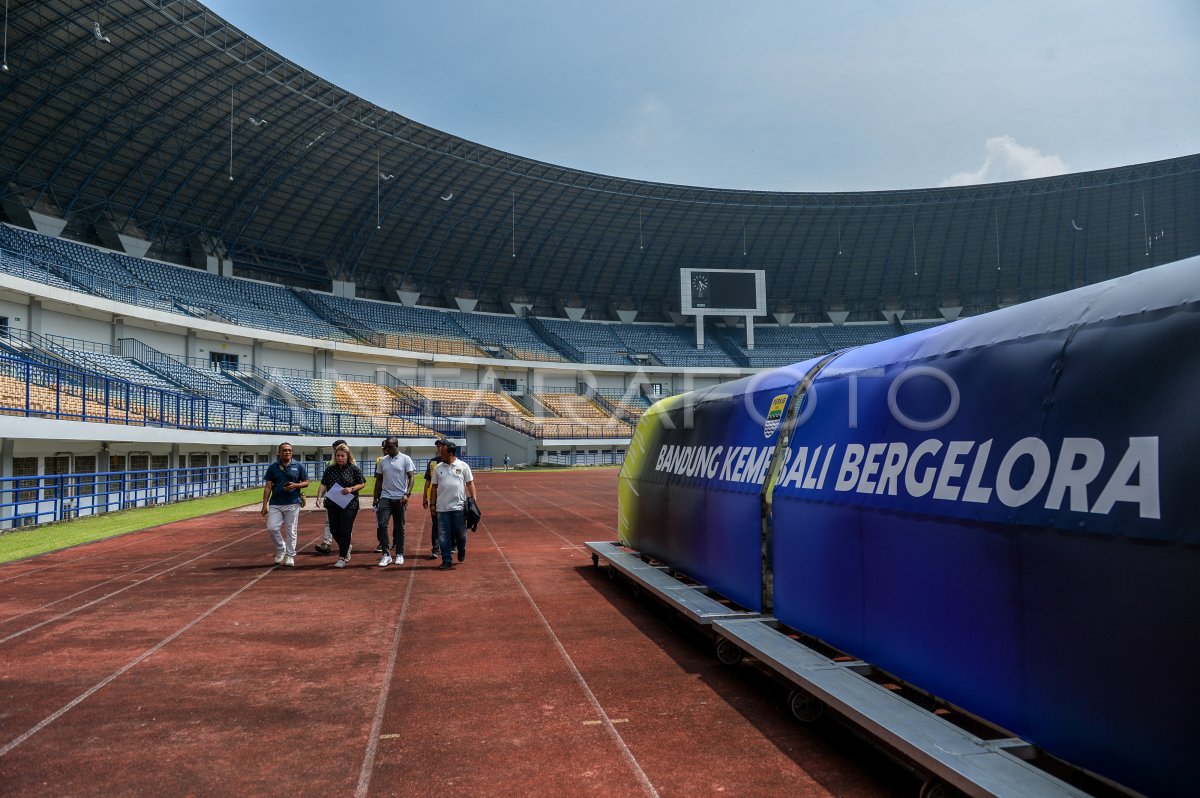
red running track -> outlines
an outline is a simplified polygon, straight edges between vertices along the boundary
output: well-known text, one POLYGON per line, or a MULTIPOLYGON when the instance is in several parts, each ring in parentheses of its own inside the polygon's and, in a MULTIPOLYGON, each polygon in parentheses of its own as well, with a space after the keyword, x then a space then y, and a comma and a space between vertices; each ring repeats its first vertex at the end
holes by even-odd
POLYGON ((476 478, 485 521, 471 538, 466 562, 447 573, 425 558, 429 517, 417 508, 409 516, 406 565, 378 568, 372 515, 361 512, 356 525, 357 552, 349 569, 331 569, 332 558, 311 554, 324 520, 321 511, 302 514, 297 568, 273 568, 271 547, 258 513, 231 512, 161 527, 0 567, 0 795, 321 795, 870 796, 911 794, 915 781, 872 749, 834 727, 802 728, 782 708, 784 692, 760 670, 719 666, 705 641, 594 568, 582 542, 615 538, 616 470, 480 474, 476 478))

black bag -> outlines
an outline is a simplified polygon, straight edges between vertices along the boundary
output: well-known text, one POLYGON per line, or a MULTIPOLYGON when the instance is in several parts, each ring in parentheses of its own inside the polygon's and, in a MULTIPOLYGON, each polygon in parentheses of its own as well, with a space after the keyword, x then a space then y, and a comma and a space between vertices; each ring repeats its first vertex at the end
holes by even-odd
POLYGON ((466 501, 465 510, 465 526, 471 530, 475 531, 482 516, 478 505, 474 497, 468 497, 466 501))

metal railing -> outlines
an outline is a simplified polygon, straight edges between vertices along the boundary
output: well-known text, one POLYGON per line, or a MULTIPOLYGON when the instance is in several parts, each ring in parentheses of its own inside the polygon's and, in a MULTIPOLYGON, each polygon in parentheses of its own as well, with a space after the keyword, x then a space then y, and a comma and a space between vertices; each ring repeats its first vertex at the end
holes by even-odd
POLYGON ((261 486, 267 464, 239 464, 237 465, 49 475, 0 477, 0 529, 10 529, 139 507, 158 505, 261 486))
POLYGON ((24 254, 8 248, 0 248, 0 259, 4 259, 9 267, 3 270, 15 274, 14 266, 22 266, 19 277, 51 286, 66 282, 71 290, 83 291, 114 300, 146 307, 167 306, 179 307, 178 303, 162 292, 113 280, 90 271, 75 268, 57 259, 53 260, 24 254))
POLYGON ((583 422, 559 418, 547 418, 537 421, 508 412, 484 403, 453 400, 436 400, 431 403, 434 413, 440 416, 480 417, 489 419, 534 439, 629 438, 633 429, 623 422, 615 421, 609 423, 583 422))
POLYGON ((283 406, 252 407, 223 400, 154 388, 91 372, 32 361, 21 357, 0 354, 0 377, 8 378, 0 388, 0 414, 113 424, 229 432, 306 433, 331 436, 380 437, 393 434, 427 437, 429 430, 460 437, 463 427, 432 417, 357 416, 349 414, 308 410, 283 406), (406 430, 406 421, 427 429, 406 430), (437 428, 424 422, 437 422, 437 428))
MULTIPOLYGON (((128 509, 160 505, 247 489, 262 488, 268 463, 244 463, 219 466, 202 466, 120 471, 0 477, 0 530, 8 530, 128 509)), ((493 471, 493 457, 463 456, 463 460, 475 471, 493 471)), ((311 482, 319 482, 327 465, 327 460, 303 462, 311 482)), ((358 462, 366 477, 375 475, 374 459, 358 462)), ((260 499, 256 496, 246 503, 257 503, 260 499)))

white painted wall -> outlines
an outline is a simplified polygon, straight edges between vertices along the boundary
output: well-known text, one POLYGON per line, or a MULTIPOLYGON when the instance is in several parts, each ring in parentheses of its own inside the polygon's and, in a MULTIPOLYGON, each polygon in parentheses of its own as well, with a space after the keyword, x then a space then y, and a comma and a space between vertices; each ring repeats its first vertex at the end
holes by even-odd
POLYGON ((197 337, 196 343, 197 351, 196 356, 207 360, 210 352, 214 351, 218 352, 239 355, 239 366, 248 370, 252 361, 253 348, 251 344, 197 337))
POLYGON ((42 314, 42 333, 71 337, 106 344, 111 343, 111 334, 112 326, 109 322, 72 315, 53 310, 43 309, 42 314))
POLYGON ((173 355, 184 356, 186 347, 186 337, 176 332, 159 329, 135 326, 126 318, 124 325, 124 337, 135 339, 161 352, 173 355))
POLYGON ((334 358, 329 361, 330 365, 330 369, 334 371, 338 374, 373 377, 375 371, 376 365, 355 361, 334 358))
POLYGON ((25 303, 20 303, 5 299, 0 299, 0 316, 8 318, 10 327, 14 329, 28 330, 28 305, 25 303))
POLYGON ((576 389, 579 379, 573 374, 564 374, 556 372, 547 373, 543 372, 536 372, 534 376, 535 383, 533 387, 534 390, 540 390, 546 388, 567 388, 576 389))
MULTIPOLYGON (((626 381, 622 375, 615 375, 595 374, 594 377, 596 390, 607 391, 620 391, 624 392, 626 389, 626 381)), ((634 391, 636 394, 636 387, 634 391)))
POLYGON ((311 372, 313 368, 313 355, 312 351, 296 350, 287 350, 263 347, 263 358, 266 364, 258 364, 264 368, 282 368, 299 369, 311 372))

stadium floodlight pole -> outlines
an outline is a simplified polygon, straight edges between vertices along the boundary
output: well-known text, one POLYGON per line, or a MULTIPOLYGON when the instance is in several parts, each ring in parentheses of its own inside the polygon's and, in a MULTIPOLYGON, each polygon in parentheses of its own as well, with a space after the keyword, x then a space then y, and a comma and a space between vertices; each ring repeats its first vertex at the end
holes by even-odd
POLYGON ((515 185, 512 190, 512 256, 515 260, 515 185))
POLYGON ((7 62, 7 37, 8 25, 9 5, 8 0, 5 0, 4 24, 3 31, 3 61, 0 69, 5 72, 9 72, 9 66, 7 62))
POLYGON ((643 243, 643 226, 642 209, 639 208, 639 250, 642 250, 644 248, 643 243))

